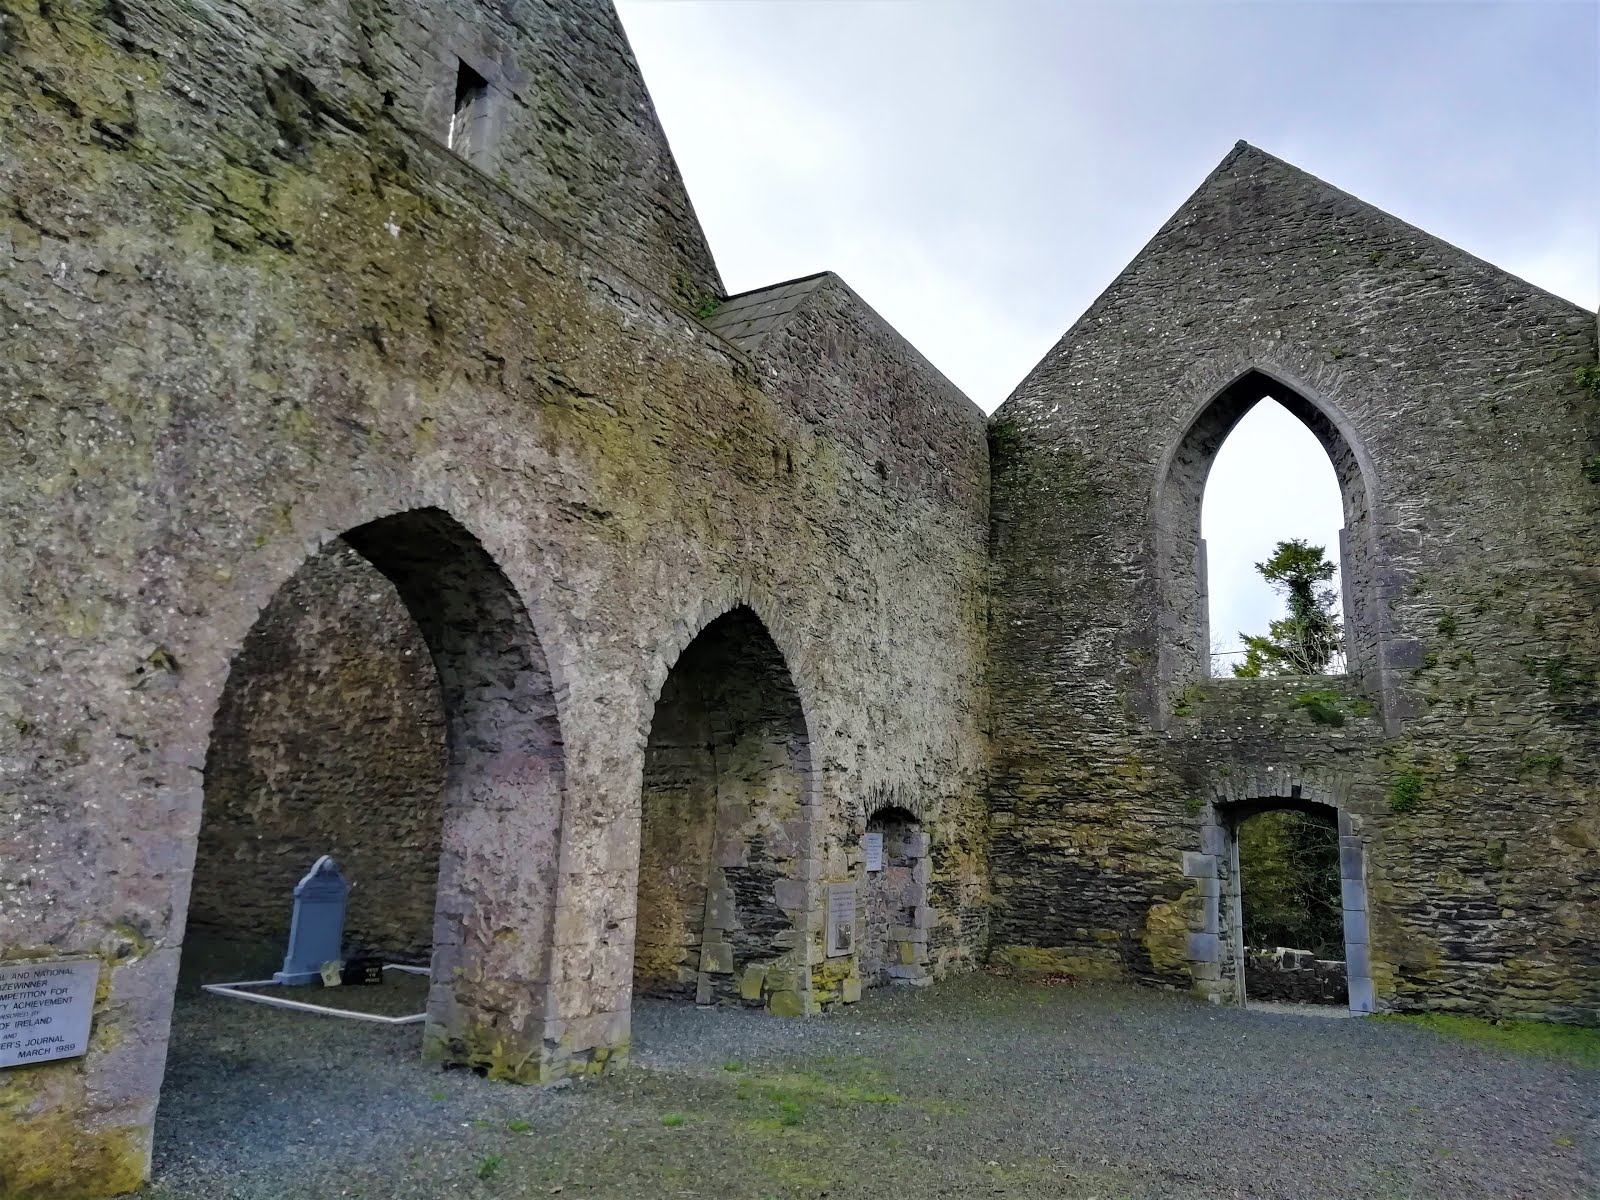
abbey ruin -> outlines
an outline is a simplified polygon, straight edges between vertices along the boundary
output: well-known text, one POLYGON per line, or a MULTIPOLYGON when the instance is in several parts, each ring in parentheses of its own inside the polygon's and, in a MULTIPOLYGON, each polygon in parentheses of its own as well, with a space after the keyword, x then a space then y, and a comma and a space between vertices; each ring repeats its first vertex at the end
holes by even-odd
POLYGON ((1236 823, 1260 808, 1315 807, 1338 820, 1350 1005, 1600 1022, 1600 663, 1596 318, 1241 142, 989 420, 831 272, 728 297, 619 24, 605 0, 267 0, 246 6, 163 0, 8 0, 0 5, 0 291, 4 554, 0 561, 0 964, 92 961, 99 978, 85 1055, 0 1069, 0 1176, 13 1196, 118 1194, 146 1177, 182 948, 208 932, 283 940, 289 890, 317 854, 336 851, 355 880, 348 935, 365 948, 433 965, 422 1053, 509 1080, 538 1083, 623 1065, 635 992, 805 1016, 855 1001, 874 984, 924 984, 983 965, 1238 996, 1236 823), (1327 449, 1341 485, 1348 674, 1312 680, 1210 678, 1200 501, 1213 455, 1236 421, 1268 394, 1298 415, 1327 449))

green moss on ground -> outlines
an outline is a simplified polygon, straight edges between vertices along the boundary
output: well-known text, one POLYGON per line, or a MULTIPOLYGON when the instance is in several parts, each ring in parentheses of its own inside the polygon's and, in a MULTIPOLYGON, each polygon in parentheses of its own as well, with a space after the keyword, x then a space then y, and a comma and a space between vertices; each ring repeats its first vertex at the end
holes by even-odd
POLYGON ((1600 1028, 1531 1021, 1510 1021, 1498 1022, 1453 1014, 1424 1013, 1387 1015, 1376 1019, 1406 1024, 1430 1030, 1444 1036, 1512 1052, 1567 1062, 1588 1069, 1600 1069, 1600 1028))

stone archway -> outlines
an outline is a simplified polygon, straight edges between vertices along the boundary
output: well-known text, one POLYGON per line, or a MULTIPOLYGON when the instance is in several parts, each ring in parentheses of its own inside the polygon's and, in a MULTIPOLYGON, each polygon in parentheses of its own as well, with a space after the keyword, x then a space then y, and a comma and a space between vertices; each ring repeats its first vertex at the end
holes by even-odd
POLYGON ((1337 821, 1341 904, 1349 1011, 1358 1015, 1376 1011, 1371 969, 1364 843, 1359 820, 1349 812, 1337 789, 1280 768, 1229 774, 1205 805, 1201 818, 1199 849, 1183 852, 1183 875, 1193 881, 1199 893, 1199 916, 1189 936, 1188 959, 1195 990, 1218 1002, 1245 1003, 1243 916, 1237 831, 1244 820, 1259 813, 1287 809, 1332 813, 1337 821))
MULTIPOLYGON (((380 518, 344 532, 342 542, 390 583, 431 659, 443 729, 443 780, 435 900, 427 949, 431 971, 423 1044, 426 1055, 498 1078, 528 1081, 539 1079, 544 1043, 563 780, 562 742, 550 674, 541 645, 517 591, 479 541, 442 508, 418 508, 380 518)), ((216 746, 229 737, 230 694, 245 683, 231 676, 214 721, 208 776, 221 771, 216 746)), ((370 736, 354 713, 343 732, 319 731, 316 747, 370 736)), ((233 673, 252 660, 249 638, 233 660, 233 673)), ((321 554, 310 563, 327 567, 321 554)))
POLYGON ((761 1004, 788 1016, 810 1011, 815 891, 810 849, 813 776, 810 741, 800 699, 783 655, 753 609, 740 605, 707 624, 672 665, 655 707, 644 758, 634 960, 635 995, 687 999, 703 1004, 761 1004))

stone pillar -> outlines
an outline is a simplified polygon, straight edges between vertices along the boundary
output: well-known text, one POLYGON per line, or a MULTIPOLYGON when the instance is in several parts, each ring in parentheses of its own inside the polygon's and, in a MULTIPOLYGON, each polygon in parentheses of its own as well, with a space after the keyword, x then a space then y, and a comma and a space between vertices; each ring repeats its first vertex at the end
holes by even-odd
POLYGON ((1199 895, 1198 914, 1192 921, 1187 941, 1187 958, 1195 990, 1213 1002, 1223 1002, 1229 990, 1222 978, 1223 947, 1221 937, 1221 888, 1219 858, 1230 840, 1227 832, 1221 825, 1211 822, 1201 826, 1201 851, 1184 851, 1182 865, 1184 877, 1194 880, 1199 895))
POLYGON ((1349 1009, 1352 1013, 1367 1014, 1375 1011, 1375 999, 1370 960, 1367 900, 1364 872, 1364 847, 1358 832, 1358 820, 1342 810, 1338 815, 1342 906, 1349 1009))

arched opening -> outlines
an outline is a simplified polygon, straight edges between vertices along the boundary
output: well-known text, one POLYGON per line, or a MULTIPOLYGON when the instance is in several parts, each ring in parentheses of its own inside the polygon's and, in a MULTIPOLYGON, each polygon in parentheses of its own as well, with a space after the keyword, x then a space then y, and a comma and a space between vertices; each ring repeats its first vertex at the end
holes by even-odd
MULTIPOLYGON (((228 1117, 215 1102, 199 1113, 173 1095, 217 1072, 274 1071, 277 1082, 312 1079, 331 1047, 366 1045, 379 1054, 413 1042, 416 1029, 365 1026, 331 1017, 273 1010, 201 993, 199 983, 266 977, 283 962, 293 886, 319 854, 336 856, 352 886, 341 951, 429 965, 409 1003, 425 1008, 421 1044, 428 1056, 499 1078, 535 1080, 543 1051, 562 783, 562 746, 550 677, 541 646, 514 587, 476 539, 444 511, 424 508, 389 516, 350 530, 304 564, 268 603, 234 659, 214 720, 205 773, 205 800, 190 908, 192 916, 169 1056, 164 1117, 213 1130, 228 1117), (267 1057, 243 1031, 271 1020, 281 1027, 267 1057)), ((335 1006, 399 1015, 364 989, 350 988, 335 1006)))
POLYGON ((860 958, 860 973, 863 987, 879 986, 892 982, 916 983, 930 980, 928 946, 930 918, 927 889, 930 876, 929 839, 914 816, 903 808, 888 807, 877 810, 868 820, 864 844, 865 885, 863 889, 865 937, 860 958))
POLYGON ((1319 625, 1325 611, 1341 635, 1345 624, 1337 572, 1343 516, 1339 485, 1326 451, 1299 420, 1269 395, 1258 402, 1239 421, 1219 449, 1204 488, 1201 527, 1209 636, 1208 672, 1219 677, 1255 671, 1274 674, 1344 674, 1342 638, 1328 637, 1319 625), (1268 582, 1257 564, 1272 567, 1275 551, 1287 543, 1302 543, 1319 553, 1332 575, 1325 579, 1306 579, 1314 607, 1309 628, 1287 612, 1283 585, 1268 582), (1253 654, 1247 652, 1248 638, 1265 638, 1253 654))
MULTIPOLYGON (((1380 612, 1374 598, 1377 566, 1372 475, 1346 433, 1346 424, 1293 384, 1253 368, 1216 394, 1189 426, 1164 465, 1155 503, 1159 630, 1158 722, 1185 687, 1212 674, 1212 645, 1207 584, 1207 548, 1202 536, 1201 520, 1207 482, 1222 447, 1236 427, 1261 401, 1270 399, 1307 429, 1324 450, 1337 484, 1343 523, 1329 555, 1338 561, 1343 628, 1343 669, 1375 695, 1381 690, 1379 643, 1380 612)), ((1217 631, 1232 638, 1236 631, 1217 631)))
POLYGON ((1284 784, 1282 793, 1215 805, 1215 822, 1201 828, 1201 853, 1186 856, 1187 868, 1200 882, 1202 896, 1221 897, 1204 903, 1205 920, 1198 945, 1216 948, 1201 953, 1194 965, 1197 980, 1219 980, 1236 1002, 1267 1001, 1345 1007, 1353 1014, 1375 1010, 1370 966, 1364 844, 1352 819, 1327 797, 1300 784, 1284 784), (1309 945, 1285 945, 1285 941, 1307 941, 1309 945))
POLYGON ((685 650, 668 675, 656 705, 645 752, 634 969, 635 996, 692 999, 701 1004, 765 1004, 780 1012, 804 1012, 809 1005, 809 834, 810 747, 800 700, 782 655, 754 611, 740 606, 709 624, 685 650))
POLYGON ((236 656, 214 720, 205 773, 205 806, 195 864, 184 956, 185 984, 268 977, 280 967, 290 926, 292 889, 320 855, 331 854, 353 886, 344 925, 346 952, 426 965, 431 951, 445 788, 445 732, 438 677, 425 643, 393 584, 340 538, 311 558, 272 596, 236 656))

